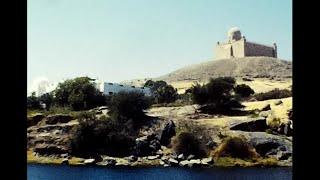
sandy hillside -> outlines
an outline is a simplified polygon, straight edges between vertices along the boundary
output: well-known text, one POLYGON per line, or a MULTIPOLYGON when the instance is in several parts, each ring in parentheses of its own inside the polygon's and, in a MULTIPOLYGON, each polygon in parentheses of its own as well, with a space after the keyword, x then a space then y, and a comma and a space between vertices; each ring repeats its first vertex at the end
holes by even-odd
POLYGON ((292 62, 270 57, 247 57, 243 58, 238 58, 218 60, 213 60, 197 64, 190 65, 177 70, 171 73, 158 77, 123 81, 122 83, 137 86, 143 86, 146 80, 150 79, 155 80, 163 80, 177 88, 179 93, 184 93, 185 89, 189 88, 197 82, 200 83, 206 83, 211 78, 226 76, 231 76, 236 78, 238 84, 246 84, 253 88, 257 92, 265 92, 276 88, 285 89, 290 88, 292 81, 292 62), (246 77, 252 79, 255 81, 244 81, 241 79, 246 77))

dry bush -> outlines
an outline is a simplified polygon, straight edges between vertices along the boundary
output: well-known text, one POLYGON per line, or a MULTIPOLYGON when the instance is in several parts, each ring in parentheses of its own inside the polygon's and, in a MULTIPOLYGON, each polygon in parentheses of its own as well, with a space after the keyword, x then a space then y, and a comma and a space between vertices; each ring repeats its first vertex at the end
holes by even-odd
POLYGON ((228 157, 246 159, 254 159, 259 157, 259 155, 251 145, 247 142, 245 138, 241 137, 228 137, 223 140, 223 141, 215 150, 213 153, 213 156, 218 157, 228 157))
POLYGON ((207 157, 208 151, 204 144, 201 140, 191 133, 187 132, 182 132, 172 140, 173 150, 176 154, 183 154, 186 156, 192 154, 197 158, 207 157))

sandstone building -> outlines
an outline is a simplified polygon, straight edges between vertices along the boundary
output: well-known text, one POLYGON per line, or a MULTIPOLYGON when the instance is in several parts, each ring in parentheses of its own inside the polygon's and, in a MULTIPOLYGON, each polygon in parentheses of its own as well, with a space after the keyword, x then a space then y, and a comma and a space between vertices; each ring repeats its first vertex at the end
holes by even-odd
POLYGON ((273 46, 269 46, 251 42, 247 41, 244 36, 241 36, 241 32, 238 28, 234 27, 235 28, 231 28, 228 32, 228 42, 224 42, 224 43, 217 42, 217 44, 215 50, 215 59, 227 59, 235 57, 239 57, 258 56, 262 56, 273 57, 277 58, 277 47, 275 43, 273 43, 273 46))

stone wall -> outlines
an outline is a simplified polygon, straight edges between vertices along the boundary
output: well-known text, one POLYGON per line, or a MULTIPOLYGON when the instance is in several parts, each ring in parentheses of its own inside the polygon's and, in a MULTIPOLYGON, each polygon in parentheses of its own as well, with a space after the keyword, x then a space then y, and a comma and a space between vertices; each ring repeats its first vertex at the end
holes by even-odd
POLYGON ((217 45, 215 49, 215 59, 227 59, 235 57, 237 58, 249 56, 262 56, 273 57, 277 58, 277 51, 274 47, 270 46, 261 45, 256 43, 248 42, 244 39, 239 39, 241 40, 230 42, 232 43, 223 43, 217 44, 217 45))
POLYGON ((244 43, 246 42, 242 39, 237 41, 236 41, 232 43, 233 57, 244 57, 245 55, 245 50, 244 47, 245 49, 244 43))
POLYGON ((245 56, 261 56, 276 57, 276 52, 273 47, 266 46, 259 44, 250 42, 246 42, 245 45, 245 56))
POLYGON ((244 51, 245 53, 244 46, 244 40, 239 40, 231 43, 219 44, 216 46, 215 53, 215 59, 228 59, 234 57, 243 57, 245 56, 244 51))
POLYGON ((215 51, 215 59, 227 59, 231 58, 230 52, 231 44, 220 44, 216 46, 215 51))

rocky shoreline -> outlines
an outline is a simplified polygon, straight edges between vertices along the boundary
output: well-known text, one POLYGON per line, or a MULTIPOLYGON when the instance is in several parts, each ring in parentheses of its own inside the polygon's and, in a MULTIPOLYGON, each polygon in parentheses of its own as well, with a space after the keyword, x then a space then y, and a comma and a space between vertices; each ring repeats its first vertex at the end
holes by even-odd
POLYGON ((105 156, 101 156, 102 160, 98 161, 95 159, 88 159, 72 157, 70 156, 62 158, 60 157, 43 157, 36 155, 32 157, 28 156, 28 164, 54 164, 59 165, 82 166, 88 166, 111 167, 132 167, 136 168, 143 167, 183 167, 187 168, 198 167, 204 168, 221 167, 291 167, 292 165, 289 161, 285 162, 278 162, 277 160, 269 158, 256 161, 246 161, 234 158, 226 158, 222 157, 216 160, 211 157, 199 159, 194 159, 190 158, 182 159, 177 158, 175 159, 169 156, 165 156, 161 157, 157 155, 156 156, 138 157, 133 157, 131 156, 122 158, 105 156))
MULTIPOLYGON (((80 158, 70 154, 68 146, 72 129, 80 123, 73 116, 66 114, 58 114, 46 115, 39 113, 33 114, 28 117, 28 126, 27 133, 28 143, 27 162, 41 164, 62 164, 86 166, 121 167, 201 167, 209 168, 212 167, 231 167, 235 166, 244 167, 265 167, 292 166, 292 137, 285 134, 271 134, 266 132, 268 114, 270 107, 267 108, 263 107, 260 113, 262 115, 256 118, 248 117, 243 117, 245 120, 234 118, 222 121, 228 124, 218 124, 219 118, 197 113, 195 106, 186 106, 184 107, 162 107, 151 109, 148 114, 159 119, 153 120, 150 124, 143 128, 140 133, 141 135, 136 139, 134 152, 130 156, 124 157, 112 157, 100 154, 94 157, 80 158), (261 156, 255 159, 243 159, 232 157, 217 157, 210 155, 203 158, 197 158, 192 155, 175 154, 170 146, 166 146, 174 135, 173 131, 177 131, 180 127, 180 121, 185 120, 189 122, 196 120, 200 123, 207 122, 209 118, 213 118, 210 122, 215 122, 214 126, 205 125, 207 131, 211 139, 206 145, 213 149, 221 145, 222 137, 229 136, 243 137, 254 147, 256 152, 261 156), (218 130, 215 125, 219 125, 218 130)), ((97 116, 106 115, 106 107, 95 108, 97 116)), ((287 131, 288 127, 284 127, 279 132, 287 131)))

